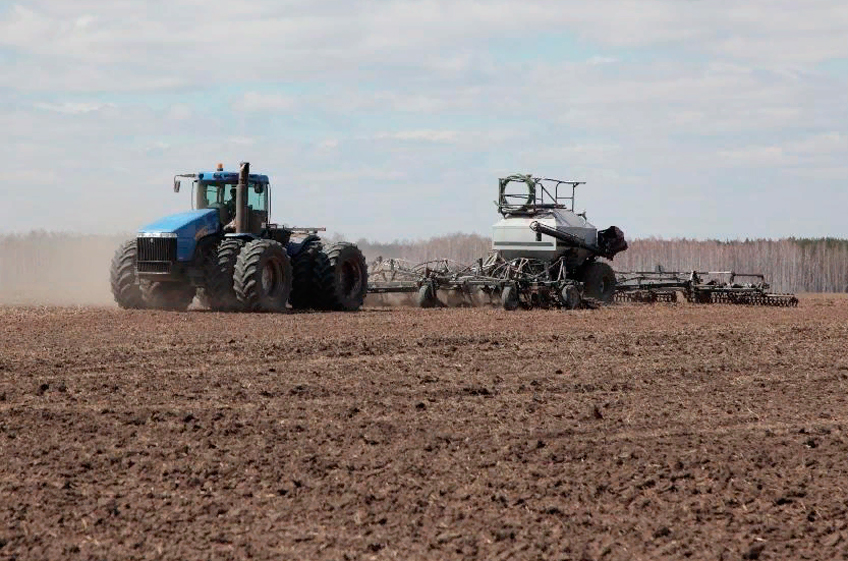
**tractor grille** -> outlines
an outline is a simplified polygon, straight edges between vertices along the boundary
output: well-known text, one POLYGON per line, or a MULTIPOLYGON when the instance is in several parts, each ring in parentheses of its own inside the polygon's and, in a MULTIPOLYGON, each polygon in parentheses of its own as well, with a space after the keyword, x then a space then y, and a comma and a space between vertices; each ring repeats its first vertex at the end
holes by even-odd
POLYGON ((137 265, 138 272, 141 273, 168 274, 171 272, 171 263, 165 262, 139 262, 137 265))
POLYGON ((138 272, 155 273, 161 273, 163 274, 171 272, 171 264, 176 261, 177 247, 177 239, 172 237, 137 237, 137 258, 138 272))

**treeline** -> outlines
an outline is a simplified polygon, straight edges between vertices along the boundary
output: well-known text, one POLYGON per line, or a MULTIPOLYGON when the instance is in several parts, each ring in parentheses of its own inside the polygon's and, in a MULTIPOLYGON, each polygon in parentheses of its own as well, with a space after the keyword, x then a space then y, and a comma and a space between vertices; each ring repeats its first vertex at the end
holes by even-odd
POLYGON ((628 250, 615 258, 614 267, 619 270, 655 270, 658 265, 669 271, 706 270, 710 271, 731 270, 740 273, 762 273, 775 291, 792 292, 842 292, 848 290, 848 240, 828 238, 820 239, 789 239, 775 240, 715 241, 645 239, 632 241, 628 250))
POLYGON ((440 258, 447 258, 463 263, 470 263, 488 254, 491 250, 492 243, 490 238, 474 234, 457 233, 452 235, 440 236, 424 240, 411 241, 411 240, 396 241, 388 243, 372 242, 362 239, 355 242, 365 255, 369 262, 379 257, 386 259, 401 258, 416 262, 422 262, 440 258))
MULTIPOLYGON (((615 258, 613 265, 616 270, 656 270, 658 266, 668 271, 731 270, 741 273, 762 273, 777 292, 842 292, 848 290, 848 239, 794 239, 729 241, 667 240, 650 238, 629 241, 629 249, 615 258)), ((110 260, 119 243, 130 236, 71 235, 58 233, 35 232, 23 235, 0 235, 0 303, 83 304, 107 304, 112 301, 108 281, 110 260)), ((409 240, 383 243, 361 240, 357 242, 370 262, 377 258, 405 258, 415 263, 444 257, 468 264, 488 254, 491 248, 491 240, 484 236, 458 233, 424 240, 409 240)))

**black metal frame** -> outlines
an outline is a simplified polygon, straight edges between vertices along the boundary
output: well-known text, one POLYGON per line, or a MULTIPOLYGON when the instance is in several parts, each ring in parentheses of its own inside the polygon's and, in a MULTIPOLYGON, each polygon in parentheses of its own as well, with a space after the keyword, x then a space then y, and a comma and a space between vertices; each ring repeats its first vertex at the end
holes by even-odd
POLYGON ((548 178, 535 177, 531 175, 514 175, 499 179, 499 191, 498 210, 503 215, 529 215, 539 212, 552 209, 563 209, 574 212, 576 187, 586 183, 582 181, 571 181, 548 178), (507 188, 514 183, 521 183, 527 187, 527 193, 508 193, 507 188), (561 186, 571 187, 570 195, 560 195, 561 186), (523 199, 523 203, 517 204, 510 203, 514 199, 523 199))

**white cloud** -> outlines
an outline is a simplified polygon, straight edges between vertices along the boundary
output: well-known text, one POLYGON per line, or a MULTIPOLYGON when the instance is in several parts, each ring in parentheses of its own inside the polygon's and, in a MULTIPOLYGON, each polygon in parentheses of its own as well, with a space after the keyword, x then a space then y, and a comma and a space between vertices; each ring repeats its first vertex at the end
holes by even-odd
POLYGON ((783 148, 779 146, 751 146, 730 150, 723 150, 719 152, 719 157, 735 165, 754 166, 778 166, 787 163, 787 155, 783 148))
MULTIPOLYGON (((236 6, 222 3, 200 5, 190 0, 169 2, 167 11, 143 10, 128 2, 78 1, 71 3, 48 0, 14 4, 0 20, 0 43, 51 64, 24 84, 29 89, 52 88, 60 84, 75 90, 168 88, 209 82, 210 70, 230 69, 243 80, 293 80, 335 73, 350 77, 401 67, 453 74, 475 71, 486 60, 478 56, 480 42, 501 39, 520 41, 528 37, 524 30, 533 28, 533 34, 568 33, 607 47, 671 46, 688 52, 713 54, 775 67, 787 67, 848 55, 845 37, 848 20, 845 6, 837 0, 751 0, 742 4, 728 0, 685 2, 677 0, 606 0, 602 2, 564 2, 557 0, 494 0, 484 3, 474 0, 385 0, 378 3, 362 0, 327 5, 297 0, 280 5, 266 0, 245 0, 236 6)), ((612 62, 613 57, 598 55, 588 61, 593 64, 612 62)), ((0 75, 1 81, 10 81, 15 74, 0 75)))
POLYGON ((586 64, 591 65, 596 65, 613 64, 618 62, 618 59, 614 57, 594 56, 587 59, 586 64))
POLYGON ((239 146, 253 146, 257 142, 253 138, 237 136, 238 137, 232 137, 227 140, 231 144, 239 146))
POLYGON ((753 145, 719 152, 719 157, 734 165, 755 167, 766 166, 803 167, 807 169, 832 167, 834 163, 848 160, 848 136, 838 132, 829 132, 782 143, 778 145, 753 145))
POLYGON ((168 110, 168 114, 169 118, 178 121, 184 121, 192 117, 193 113, 192 107, 190 105, 183 103, 179 103, 171 106, 168 110))
POLYGON ((238 111, 251 112, 268 112, 291 111, 296 105, 296 100, 291 96, 282 94, 251 92, 247 92, 233 102, 233 108, 238 111))
POLYGON ((91 113, 100 111, 106 108, 113 108, 115 104, 93 103, 81 103, 76 102, 53 103, 39 102, 32 105, 37 109, 72 115, 77 115, 91 113))
POLYGON ((422 141, 438 143, 454 143, 458 141, 460 137, 459 131, 445 130, 407 130, 409 131, 387 132, 382 132, 374 135, 374 139, 388 139, 406 141, 422 141))

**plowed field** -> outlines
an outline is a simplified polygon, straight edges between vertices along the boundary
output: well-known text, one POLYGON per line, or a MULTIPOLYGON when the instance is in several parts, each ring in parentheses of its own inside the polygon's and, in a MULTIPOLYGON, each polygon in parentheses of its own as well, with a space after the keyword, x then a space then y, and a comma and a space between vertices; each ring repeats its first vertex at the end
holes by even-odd
POLYGON ((848 298, 804 297, 798 309, 679 305, 621 306, 597 311, 509 313, 494 309, 371 309, 355 314, 239 315, 126 311, 108 308, 0 308, 0 559, 658 559, 834 559, 848 554, 848 298))

